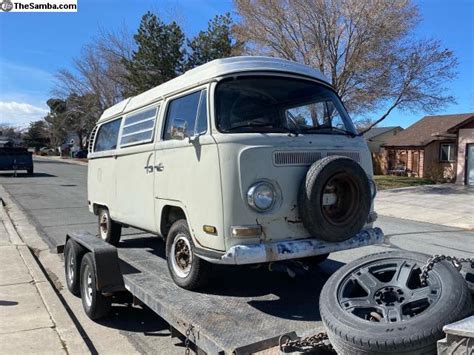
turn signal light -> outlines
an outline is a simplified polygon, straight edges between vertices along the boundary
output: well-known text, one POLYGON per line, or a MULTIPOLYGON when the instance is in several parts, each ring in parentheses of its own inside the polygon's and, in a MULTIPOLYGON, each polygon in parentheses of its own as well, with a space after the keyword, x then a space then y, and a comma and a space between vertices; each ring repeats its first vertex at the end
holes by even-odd
POLYGON ((217 233, 217 231, 216 227, 208 225, 204 225, 203 228, 204 232, 208 233, 213 234, 217 233))

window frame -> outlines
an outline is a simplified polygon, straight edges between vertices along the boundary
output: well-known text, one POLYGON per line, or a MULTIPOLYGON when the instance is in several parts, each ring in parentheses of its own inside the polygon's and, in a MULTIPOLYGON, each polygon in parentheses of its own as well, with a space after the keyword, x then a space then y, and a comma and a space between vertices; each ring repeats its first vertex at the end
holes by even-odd
POLYGON ((205 96, 206 104, 206 130, 199 135, 206 135, 210 130, 210 124, 209 120, 210 116, 209 103, 208 101, 210 96, 209 92, 210 92, 208 84, 202 86, 196 87, 186 91, 181 92, 176 95, 168 97, 165 103, 165 109, 163 112, 161 132, 160 136, 160 140, 164 142, 181 141, 176 139, 166 139, 165 137, 168 126, 168 115, 170 108, 171 103, 176 100, 195 93, 197 92, 201 92, 198 102, 194 124, 193 136, 190 137, 196 137, 196 124, 201 103, 202 92, 206 92, 206 98, 205 96))
POLYGON ((456 161, 456 144, 454 143, 440 143, 439 148, 439 162, 442 163, 451 163, 456 161), (448 146, 447 160, 443 160, 442 158, 443 150, 443 146, 448 146), (451 160, 449 159, 451 154, 452 151, 453 159, 451 160))
POLYGON ((120 129, 118 141, 118 146, 120 149, 145 144, 154 143, 156 127, 157 127, 157 118, 160 113, 161 103, 153 103, 153 104, 142 107, 136 110, 128 112, 127 114, 123 115, 123 120, 120 129), (155 116, 136 122, 126 125, 125 122, 128 117, 129 117, 151 109, 156 108, 155 116), (149 131, 153 132, 152 133, 150 138, 138 141, 122 144, 122 137, 126 137, 145 132, 149 131), (132 127, 133 126, 148 121, 153 121, 153 127, 131 133, 123 134, 123 130, 128 127, 132 127))
POLYGON ((109 152, 114 152, 117 148, 118 150, 119 141, 121 133, 121 128, 123 124, 123 116, 120 116, 113 119, 104 122, 99 124, 95 136, 94 135, 93 149, 91 153, 97 155, 104 154, 106 155, 111 153, 109 152), (120 121, 119 129, 117 137, 116 145, 114 149, 101 150, 97 151, 96 148, 101 129, 106 125, 114 122, 116 121, 120 121))

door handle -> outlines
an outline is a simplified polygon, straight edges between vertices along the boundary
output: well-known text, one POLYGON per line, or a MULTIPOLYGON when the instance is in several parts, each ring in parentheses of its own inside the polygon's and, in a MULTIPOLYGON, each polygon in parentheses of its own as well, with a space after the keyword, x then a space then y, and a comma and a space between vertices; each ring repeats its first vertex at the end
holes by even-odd
POLYGON ((159 163, 159 164, 154 166, 157 172, 158 171, 162 171, 164 170, 164 166, 163 163, 159 163))
POLYGON ((150 173, 153 172, 153 166, 149 165, 147 166, 144 167, 144 168, 146 171, 146 173, 150 173))

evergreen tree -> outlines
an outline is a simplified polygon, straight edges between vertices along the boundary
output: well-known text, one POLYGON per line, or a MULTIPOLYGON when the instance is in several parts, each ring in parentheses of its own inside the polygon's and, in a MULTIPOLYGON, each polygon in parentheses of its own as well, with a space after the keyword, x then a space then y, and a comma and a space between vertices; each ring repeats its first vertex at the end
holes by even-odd
POLYGON ((138 47, 132 54, 131 59, 124 59, 124 64, 128 72, 127 78, 128 85, 126 95, 134 95, 147 90, 169 80, 177 76, 182 73, 184 56, 183 47, 185 37, 179 25, 175 21, 167 25, 154 14, 148 11, 142 18, 138 31, 134 36, 135 41, 138 47))
POLYGON ((235 40, 232 36, 232 25, 233 23, 229 12, 224 15, 218 15, 216 16, 208 22, 208 27, 206 31, 200 31, 197 36, 186 42, 190 51, 186 65, 187 70, 216 59, 228 57, 237 54, 241 51, 242 43, 235 40))
POLYGON ((48 131, 47 133, 46 121, 42 120, 38 120, 40 121, 31 122, 27 131, 24 136, 24 141, 28 147, 34 147, 35 149, 39 149, 49 144, 48 131))

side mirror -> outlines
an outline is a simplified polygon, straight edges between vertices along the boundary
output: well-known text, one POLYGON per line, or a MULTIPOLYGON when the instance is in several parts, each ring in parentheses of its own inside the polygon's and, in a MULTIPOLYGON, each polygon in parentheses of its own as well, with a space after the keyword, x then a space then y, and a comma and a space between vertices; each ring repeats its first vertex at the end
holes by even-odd
POLYGON ((178 140, 182 140, 186 138, 188 136, 186 130, 187 132, 187 123, 184 119, 174 118, 172 122, 170 135, 172 139, 178 140))

